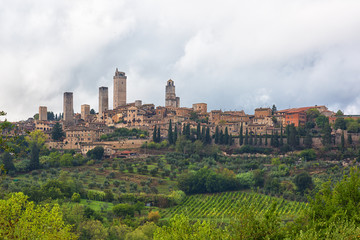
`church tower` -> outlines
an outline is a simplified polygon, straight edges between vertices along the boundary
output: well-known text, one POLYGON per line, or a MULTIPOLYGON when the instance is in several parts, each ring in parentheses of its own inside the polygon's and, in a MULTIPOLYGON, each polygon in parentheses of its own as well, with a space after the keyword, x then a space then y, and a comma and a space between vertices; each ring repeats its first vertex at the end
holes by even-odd
POLYGON ((165 107, 172 107, 176 108, 180 107, 180 98, 178 97, 176 97, 174 81, 170 79, 167 82, 165 96, 165 107))
POLYGON ((113 109, 115 109, 121 106, 125 106, 126 104, 126 83, 127 77, 125 74, 125 72, 120 72, 119 73, 118 68, 116 68, 115 74, 113 78, 114 80, 114 86, 113 105, 113 109))

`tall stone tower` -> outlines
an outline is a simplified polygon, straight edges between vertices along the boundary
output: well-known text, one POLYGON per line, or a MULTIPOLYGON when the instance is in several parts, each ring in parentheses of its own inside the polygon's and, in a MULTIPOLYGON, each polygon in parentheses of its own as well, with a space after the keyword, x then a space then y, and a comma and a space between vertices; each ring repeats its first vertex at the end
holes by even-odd
POLYGON ((165 99, 165 107, 173 107, 177 108, 180 107, 180 98, 178 97, 176 97, 174 81, 170 79, 167 82, 166 88, 165 99))
POLYGON ((90 114, 90 105, 86 104, 82 104, 84 105, 81 105, 81 119, 85 120, 85 122, 90 114))
POLYGON ((74 123, 74 118, 73 101, 73 93, 71 92, 66 92, 64 93, 63 116, 63 120, 66 125, 70 125, 74 123))
POLYGON ((125 74, 125 72, 120 72, 119 73, 118 68, 116 68, 115 74, 113 78, 114 80, 114 93, 113 98, 114 96, 113 103, 113 109, 116 109, 117 107, 126 105, 126 83, 127 77, 125 74))
POLYGON ((100 87, 99 90, 99 116, 102 116, 103 112, 107 110, 108 110, 108 87, 100 87))
POLYGON ((39 109, 39 120, 41 121, 45 121, 49 120, 47 118, 47 107, 45 106, 40 106, 39 109))

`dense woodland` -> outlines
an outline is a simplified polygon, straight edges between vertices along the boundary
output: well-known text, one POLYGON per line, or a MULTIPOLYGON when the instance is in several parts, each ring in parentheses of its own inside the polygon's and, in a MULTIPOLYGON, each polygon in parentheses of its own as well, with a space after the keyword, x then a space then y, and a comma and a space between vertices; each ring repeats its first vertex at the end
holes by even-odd
MULTIPOLYGON (((0 239, 225 239, 354 239, 360 237, 360 171, 357 166, 360 161, 359 147, 350 138, 342 137, 340 144, 334 144, 331 129, 339 129, 352 133, 360 132, 358 121, 340 119, 332 127, 326 118, 315 111, 309 111, 307 125, 298 128, 291 126, 269 135, 262 136, 244 131, 239 136, 232 136, 226 131, 217 131, 212 137, 208 128, 181 126, 169 124, 167 140, 162 138, 158 127, 150 134, 138 130, 118 129, 113 134, 102 136, 103 141, 131 137, 143 138, 150 136, 151 141, 143 145, 136 157, 107 159, 103 158, 104 150, 101 146, 89 151, 85 157, 75 151, 48 150, 45 145, 45 135, 40 131, 34 131, 25 136, 9 136, 6 132, 12 125, 6 121, 1 123, 0 153, 1 165, 0 188, 0 239), (311 137, 322 137, 324 146, 318 149, 312 148, 311 137), (234 145, 234 138, 239 138, 240 145, 234 145), (307 142, 300 143, 300 138, 307 142)), ((54 129, 53 138, 62 139, 61 129, 54 129)))

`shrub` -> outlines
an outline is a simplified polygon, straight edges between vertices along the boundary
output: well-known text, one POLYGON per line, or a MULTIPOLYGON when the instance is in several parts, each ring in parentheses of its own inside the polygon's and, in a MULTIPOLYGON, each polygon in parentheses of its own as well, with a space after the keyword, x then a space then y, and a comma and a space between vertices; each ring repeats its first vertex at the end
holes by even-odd
POLYGON ((71 201, 74 202, 75 202, 79 203, 81 199, 81 198, 79 193, 73 193, 72 198, 71 196, 71 201))
POLYGON ((152 211, 148 213, 148 219, 149 221, 157 223, 158 221, 161 217, 159 213, 159 211, 155 211, 155 212, 152 211))

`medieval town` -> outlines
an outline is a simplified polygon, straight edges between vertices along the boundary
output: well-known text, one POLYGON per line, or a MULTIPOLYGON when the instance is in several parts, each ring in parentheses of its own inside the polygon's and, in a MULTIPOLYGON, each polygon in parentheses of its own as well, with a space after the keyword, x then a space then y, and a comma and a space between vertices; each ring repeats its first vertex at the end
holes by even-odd
MULTIPOLYGON (((47 136, 47 146, 51 149, 76 150, 85 155, 90 150, 98 146, 104 147, 106 157, 117 157, 122 154, 131 153, 122 149, 134 149, 139 148, 145 143, 152 139, 150 134, 137 139, 123 139, 116 141, 103 141, 100 136, 112 133, 117 128, 139 129, 150 133, 156 128, 160 129, 161 139, 167 139, 169 123, 172 122, 172 128, 177 125, 180 130, 185 125, 189 125, 194 130, 200 124, 201 129, 210 128, 210 135, 213 139, 216 130, 226 132, 232 136, 239 136, 241 130, 255 136, 267 135, 276 132, 284 132, 285 127, 292 124, 296 127, 305 125, 308 109, 317 109, 321 114, 329 118, 329 123, 334 124, 338 116, 335 112, 329 110, 326 106, 318 105, 287 109, 277 110, 275 106, 264 108, 255 108, 253 114, 248 114, 243 111, 230 111, 214 110, 208 111, 206 103, 195 103, 190 107, 180 107, 180 98, 176 94, 174 81, 170 79, 166 82, 165 93, 165 106, 156 106, 150 103, 142 103, 142 99, 131 103, 126 102, 127 92, 127 77, 125 72, 121 72, 116 69, 113 79, 113 108, 109 109, 109 96, 108 87, 99 87, 99 100, 98 113, 91 113, 91 106, 87 104, 81 105, 81 113, 74 113, 73 106, 73 92, 65 92, 63 96, 63 113, 60 119, 61 125, 65 134, 61 141, 53 141, 51 135, 54 124, 58 121, 48 119, 48 106, 40 106, 37 120, 32 118, 16 123, 18 133, 39 130, 43 131, 47 136)), ((321 139, 313 139, 313 146, 321 146, 321 139)), ((341 136, 341 129, 339 133, 333 132, 335 141, 341 136)), ((352 118, 357 120, 360 116, 347 115, 341 118, 352 118)), ((234 146, 239 146, 239 139, 233 138, 234 146)), ((353 136, 354 141, 358 141, 357 136, 353 136)))

